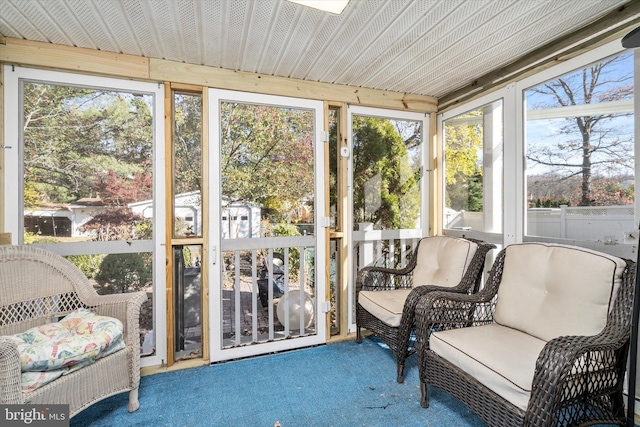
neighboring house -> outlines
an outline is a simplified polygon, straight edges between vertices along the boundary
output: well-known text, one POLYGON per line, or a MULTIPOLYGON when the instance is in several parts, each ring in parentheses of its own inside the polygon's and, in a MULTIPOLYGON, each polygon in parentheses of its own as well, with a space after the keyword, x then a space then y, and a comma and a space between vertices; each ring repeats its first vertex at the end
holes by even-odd
MULTIPOLYGON (((255 238, 260 236, 261 208, 257 206, 239 203, 233 203, 227 206, 225 202, 221 214, 221 231, 224 239, 233 239, 250 237, 255 238)), ((174 213, 176 220, 184 223, 184 229, 188 230, 190 234, 197 236, 202 235, 201 225, 202 221, 202 211, 200 191, 193 191, 176 195, 174 203, 174 213)), ((153 218, 153 200, 146 200, 128 204, 132 211, 146 218, 153 218)))
POLYGON ((256 206, 237 203, 233 203, 222 208, 221 229, 223 239, 254 238, 260 237, 261 208, 256 206))
POLYGON ((33 210, 29 209, 24 209, 24 219, 25 231, 41 235, 59 237, 77 237, 88 236, 89 233, 80 232, 79 228, 91 219, 94 213, 105 208, 104 202, 98 198, 82 198, 74 203, 68 204, 44 204, 33 210))
MULTIPOLYGON (((101 198, 83 198, 71 204, 44 204, 36 209, 24 211, 24 222, 26 231, 41 235, 59 237, 77 237, 88 236, 90 233, 78 231, 80 227, 89 221, 95 213, 107 207, 101 198)), ((233 203, 222 208, 221 229, 224 239, 235 238, 260 237, 261 207, 237 203, 233 203)), ((175 213, 176 219, 183 222, 190 233, 197 236, 201 235, 202 211, 199 191, 178 194, 175 199, 175 213)), ((153 218, 153 200, 146 200, 127 204, 132 211, 146 218, 153 218)))

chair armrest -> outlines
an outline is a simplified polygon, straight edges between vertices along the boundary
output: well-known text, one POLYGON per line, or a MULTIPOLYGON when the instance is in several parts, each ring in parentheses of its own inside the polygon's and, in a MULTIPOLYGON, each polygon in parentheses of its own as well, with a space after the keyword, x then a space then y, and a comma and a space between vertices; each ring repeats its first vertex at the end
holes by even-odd
POLYGON ((358 273, 356 283, 356 294, 362 290, 376 291, 377 290, 388 290, 406 288, 412 288, 412 275, 410 274, 413 268, 409 269, 406 267, 402 269, 395 269, 371 266, 361 269, 358 273))
POLYGON ((419 343, 428 343, 428 336, 434 331, 452 329, 484 324, 492 323, 496 300, 494 293, 483 290, 475 294, 458 293, 438 291, 430 292, 421 297, 416 305, 415 312, 416 335, 419 343))
POLYGON ((424 321, 429 323, 436 322, 446 322, 456 323, 463 319, 468 322, 468 311, 473 309, 474 313, 473 319, 475 324, 483 324, 492 322, 496 302, 494 293, 481 291, 474 294, 438 290, 427 293, 421 297, 416 306, 416 318, 420 318, 424 321))
POLYGON ((113 317, 118 319, 123 323, 124 329, 124 336, 126 345, 134 345, 135 348, 139 347, 139 321, 141 305, 148 300, 146 292, 140 291, 139 292, 102 295, 97 295, 82 301, 86 304, 91 307, 93 311, 100 315, 113 317))
POLYGON ((19 404, 24 403, 21 387, 21 370, 20 357, 18 352, 16 343, 5 337, 0 337, 0 404, 19 404))
POLYGON ((460 291, 474 293, 478 291, 481 283, 487 255, 489 251, 496 248, 496 245, 479 240, 467 238, 469 240, 477 244, 476 252, 461 281, 456 287, 456 292, 460 291))
POLYGON ((562 408, 570 406, 572 401, 585 401, 587 396, 611 396, 616 390, 621 396, 629 342, 619 335, 612 335, 605 329, 602 333, 592 336, 563 336, 550 340, 544 347, 537 360, 532 386, 532 391, 527 412, 529 423, 525 420, 525 425, 536 425, 536 417, 544 416, 549 421, 548 415, 562 408))

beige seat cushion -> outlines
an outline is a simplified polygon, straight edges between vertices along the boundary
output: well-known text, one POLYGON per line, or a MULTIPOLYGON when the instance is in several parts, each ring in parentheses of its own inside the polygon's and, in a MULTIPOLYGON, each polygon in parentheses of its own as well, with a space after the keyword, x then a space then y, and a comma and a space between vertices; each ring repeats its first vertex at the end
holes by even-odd
POLYGON ((546 342, 542 340, 516 330, 496 324, 436 332, 430 336, 430 348, 437 354, 478 380, 494 392, 521 409, 525 411, 530 397, 536 361, 546 342))
POLYGON ((422 239, 418 248, 417 259, 416 266, 413 271, 413 286, 432 285, 447 287, 453 287, 458 285, 471 262, 478 247, 476 243, 460 238, 445 236, 435 236, 422 239))
POLYGON ((399 327, 402 316, 405 301, 412 289, 396 289, 398 290, 374 291, 360 291, 358 298, 358 302, 364 309, 383 322, 393 327, 399 327))
POLYGON ((497 323, 522 331, 546 341, 559 336, 568 335, 593 335, 599 333, 605 326, 610 307, 620 286, 625 264, 624 260, 605 254, 580 248, 553 244, 525 243, 507 247, 503 273, 498 293, 498 299, 494 317, 497 323))
MULTIPOLYGON (((436 236, 422 239, 418 249, 416 266, 413 272, 413 286, 435 285, 446 287, 453 287, 459 284, 471 261, 477 249, 477 244, 467 240, 448 236, 436 236)), ((358 301, 363 308, 380 320, 393 327, 399 327, 405 301, 412 289, 399 289, 395 290, 375 291, 360 291, 358 301)))

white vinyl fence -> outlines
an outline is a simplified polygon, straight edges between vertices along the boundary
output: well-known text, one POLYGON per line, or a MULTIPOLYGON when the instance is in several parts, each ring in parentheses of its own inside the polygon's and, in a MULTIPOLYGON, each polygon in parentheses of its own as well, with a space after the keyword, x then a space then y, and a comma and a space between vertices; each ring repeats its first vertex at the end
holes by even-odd
MULTIPOLYGON (((598 241, 607 244, 627 243, 633 241, 637 238, 633 206, 583 207, 574 207, 562 206, 558 208, 532 208, 527 210, 526 235, 553 238, 583 241, 598 241)), ((457 229, 482 230, 483 218, 483 212, 447 211, 445 215, 445 228, 457 229)))

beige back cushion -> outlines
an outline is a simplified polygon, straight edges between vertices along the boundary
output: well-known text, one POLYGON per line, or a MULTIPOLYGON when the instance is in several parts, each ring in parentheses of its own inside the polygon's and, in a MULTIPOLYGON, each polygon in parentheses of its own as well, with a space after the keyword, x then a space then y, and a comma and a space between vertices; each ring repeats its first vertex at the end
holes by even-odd
POLYGON ((471 261, 477 249, 477 244, 468 240, 453 237, 443 236, 422 238, 418 248, 417 263, 413 273, 413 286, 434 285, 448 287, 453 287, 459 284, 471 261))
POLYGON ((497 323, 522 331, 546 341, 559 336, 568 335, 593 335, 598 333, 604 328, 611 305, 620 286, 623 272, 626 264, 622 259, 586 249, 561 245, 536 243, 526 243, 507 246, 504 266, 494 318, 497 323))

